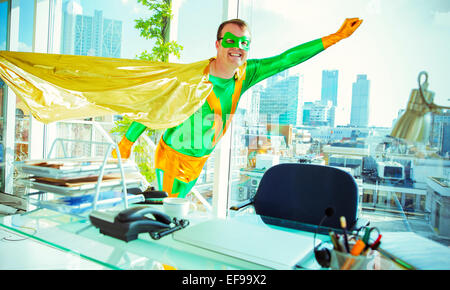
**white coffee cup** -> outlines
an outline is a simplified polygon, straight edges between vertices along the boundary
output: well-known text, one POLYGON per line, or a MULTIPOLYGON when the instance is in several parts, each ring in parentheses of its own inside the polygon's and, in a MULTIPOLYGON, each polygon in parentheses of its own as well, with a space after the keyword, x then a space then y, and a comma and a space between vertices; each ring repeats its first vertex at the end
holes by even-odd
POLYGON ((182 198, 173 198, 169 197, 163 199, 163 209, 166 214, 172 217, 185 217, 189 214, 192 204, 193 210, 196 210, 196 205, 189 200, 190 199, 182 198))

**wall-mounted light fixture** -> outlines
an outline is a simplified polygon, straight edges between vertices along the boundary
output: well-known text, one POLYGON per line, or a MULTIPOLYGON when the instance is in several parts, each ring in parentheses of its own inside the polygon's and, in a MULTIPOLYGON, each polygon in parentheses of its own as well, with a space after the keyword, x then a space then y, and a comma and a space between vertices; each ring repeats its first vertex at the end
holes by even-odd
POLYGON ((440 115, 444 113, 445 110, 450 109, 450 107, 441 106, 434 104, 433 100, 434 98, 434 92, 428 90, 428 76, 427 72, 423 71, 419 73, 418 80, 419 89, 413 89, 407 105, 406 110, 396 123, 391 133, 392 137, 398 138, 413 142, 426 142, 429 137, 432 120, 432 114, 436 114, 440 115), (425 76, 425 82, 421 82, 423 76, 425 76))

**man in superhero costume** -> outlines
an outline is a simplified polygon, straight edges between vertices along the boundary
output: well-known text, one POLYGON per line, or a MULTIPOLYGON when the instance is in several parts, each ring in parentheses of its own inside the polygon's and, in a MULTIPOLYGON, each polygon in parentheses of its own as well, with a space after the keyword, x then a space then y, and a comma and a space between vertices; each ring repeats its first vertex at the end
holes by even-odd
MULTIPOLYGON (((277 56, 261 59, 247 59, 251 38, 247 25, 243 20, 235 19, 224 22, 219 27, 215 44, 217 51, 217 57, 211 58, 205 71, 208 76, 208 81, 213 84, 213 89, 207 97, 205 102, 198 110, 182 123, 165 131, 157 146, 155 157, 155 164, 157 180, 159 189, 167 192, 170 197, 183 197, 187 195, 195 184, 205 163, 217 144, 228 128, 238 105, 241 96, 244 92, 257 83, 271 76, 305 61, 326 49, 339 41, 348 37, 358 28, 363 21, 357 18, 346 19, 339 30, 335 33, 297 46, 288 50, 277 56)), ((133 122, 119 144, 120 153, 123 158, 128 158, 134 143, 147 127, 139 122, 133 122)))

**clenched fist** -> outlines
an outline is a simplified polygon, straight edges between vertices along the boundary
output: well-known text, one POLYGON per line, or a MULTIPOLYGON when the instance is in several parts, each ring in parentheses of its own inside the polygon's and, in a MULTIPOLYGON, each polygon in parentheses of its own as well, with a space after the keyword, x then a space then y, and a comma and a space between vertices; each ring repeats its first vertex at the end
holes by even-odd
POLYGON ((322 41, 325 49, 341 40, 346 38, 353 34, 354 31, 360 26, 363 21, 362 19, 356 18, 347 18, 337 32, 328 36, 322 38, 322 41))

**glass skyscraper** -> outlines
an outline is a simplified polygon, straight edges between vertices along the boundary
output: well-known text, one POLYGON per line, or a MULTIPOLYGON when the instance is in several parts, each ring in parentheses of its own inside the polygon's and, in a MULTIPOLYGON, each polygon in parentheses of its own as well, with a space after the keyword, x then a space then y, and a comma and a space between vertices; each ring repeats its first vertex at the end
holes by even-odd
POLYGON ((338 81, 338 70, 323 70, 322 73, 322 78, 321 99, 322 103, 327 104, 329 100, 330 101, 332 102, 333 106, 337 106, 338 81))
POLYGON ((335 119, 335 108, 337 105, 338 83, 338 70, 323 70, 322 73, 321 104, 328 106, 329 102, 333 105, 328 110, 328 119, 326 123, 329 127, 334 127, 335 119))
POLYGON ((121 57, 122 35, 122 21, 103 18, 103 12, 95 9, 94 16, 83 15, 82 7, 74 1, 68 1, 64 3, 63 24, 63 35, 62 54, 85 55, 120 58, 121 57))
POLYGON ((370 84, 370 80, 367 79, 367 75, 357 75, 357 80, 352 85, 352 99, 351 112, 350 125, 360 127, 367 127, 369 119, 369 98, 370 84))
POLYGON ((274 76, 273 76, 267 80, 267 87, 260 92, 259 114, 261 119, 266 117, 267 123, 277 123, 285 125, 290 124, 295 125, 297 124, 299 97, 299 82, 300 76, 296 75, 287 76, 287 72, 283 72, 274 76))
POLYGON ((302 121, 303 125, 320 126, 325 126, 334 127, 330 123, 330 119, 334 118, 334 111, 335 113, 334 107, 331 101, 329 101, 325 104, 321 101, 317 101, 315 102, 305 102, 303 106, 303 117, 302 121))

